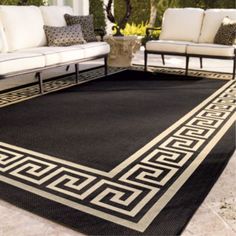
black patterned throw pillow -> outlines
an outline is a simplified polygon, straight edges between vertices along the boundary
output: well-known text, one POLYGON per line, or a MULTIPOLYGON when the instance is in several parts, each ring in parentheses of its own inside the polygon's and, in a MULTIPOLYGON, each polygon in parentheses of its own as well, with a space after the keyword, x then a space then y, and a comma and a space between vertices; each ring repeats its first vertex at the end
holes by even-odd
POLYGON ((67 25, 69 25, 80 24, 82 28, 83 36, 84 34, 84 39, 88 42, 92 42, 97 41, 96 36, 94 32, 94 24, 93 15, 83 16, 75 16, 67 14, 64 15, 67 25))
POLYGON ((45 33, 47 38, 48 46, 69 46, 77 44, 83 44, 87 42, 84 39, 81 27, 79 24, 75 24, 77 25, 59 27, 49 26, 44 26, 45 33))
POLYGON ((236 37, 236 20, 232 20, 228 17, 225 17, 219 29, 218 30, 214 39, 214 43, 218 44, 229 45, 233 45, 235 41, 236 37))

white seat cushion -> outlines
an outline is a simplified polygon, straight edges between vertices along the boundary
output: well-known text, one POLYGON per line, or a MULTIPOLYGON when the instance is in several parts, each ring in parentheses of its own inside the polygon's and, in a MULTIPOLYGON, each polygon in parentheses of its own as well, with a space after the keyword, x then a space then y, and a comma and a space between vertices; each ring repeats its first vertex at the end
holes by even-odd
POLYGON ((216 56, 220 56, 233 57, 234 55, 234 50, 236 46, 230 46, 214 44, 192 44, 187 47, 187 53, 190 54, 203 55, 216 56))
POLYGON ((56 64, 66 63, 67 62, 79 60, 84 58, 84 50, 78 46, 79 47, 73 46, 69 46, 71 47, 45 47, 31 48, 18 51, 20 52, 27 53, 25 52, 31 53, 35 53, 42 54, 45 58, 45 64, 46 66, 50 66, 56 64))
POLYGON ((8 44, 8 50, 11 51, 17 50, 30 47, 35 47, 39 46, 46 45, 46 37, 43 28, 44 23, 43 18, 40 11, 38 7, 32 6, 0 6, 0 20, 4 28, 5 33, 8 44))
POLYGON ((73 15, 73 10, 71 7, 67 6, 41 6, 40 9, 41 10, 44 21, 44 24, 50 26, 56 26, 58 27, 65 26, 67 25, 65 19, 64 20, 64 15, 67 14, 73 15))
POLYGON ((204 10, 203 9, 195 8, 180 8, 182 9, 174 8, 170 8, 165 11, 163 19, 161 35, 160 34, 160 39, 163 40, 172 40, 183 41, 198 42, 200 34, 203 18, 204 14, 204 10))
POLYGON ((12 53, 0 53, 0 75, 11 74, 9 73, 19 72, 32 69, 41 68, 45 66, 45 59, 42 55, 34 53, 35 54, 29 53, 20 53, 14 52, 12 53))
POLYGON ((175 53, 186 53, 186 49, 188 44, 190 44, 190 42, 180 41, 161 40, 160 40, 154 40, 146 43, 146 49, 149 51, 155 51, 175 53))
POLYGON ((224 18, 227 16, 232 19, 235 20, 236 20, 236 9, 210 9, 205 11, 205 16, 203 22, 201 33, 199 40, 200 43, 213 43, 214 41, 215 36, 224 18))
POLYGON ((107 43, 103 42, 94 42, 90 43, 75 45, 67 47, 44 47, 30 48, 17 51, 20 53, 35 53, 43 55, 45 58, 45 65, 48 66, 70 62, 71 60, 71 62, 88 58, 95 56, 103 55, 109 53, 110 49, 110 47, 107 43))
POLYGON ((108 43, 104 42, 89 42, 91 43, 82 44, 78 46, 84 50, 84 54, 85 58, 96 57, 96 56, 108 54, 110 51, 110 47, 108 43))

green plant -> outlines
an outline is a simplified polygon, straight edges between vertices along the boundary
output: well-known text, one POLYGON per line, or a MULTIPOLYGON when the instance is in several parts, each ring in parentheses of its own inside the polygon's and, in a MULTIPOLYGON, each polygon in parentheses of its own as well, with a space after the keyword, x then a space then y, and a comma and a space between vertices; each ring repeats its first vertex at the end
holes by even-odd
POLYGON ((0 5, 17 5, 19 2, 19 0, 0 0, 0 5))
POLYGON ((99 0, 89 0, 89 5, 90 9, 88 10, 91 12, 89 13, 94 15, 94 24, 95 28, 105 28, 105 16, 103 6, 103 1, 99 0))
POLYGON ((159 30, 151 31, 149 36, 146 35, 146 31, 149 26, 150 25, 146 22, 147 23, 142 22, 141 24, 135 24, 134 22, 132 23, 127 23, 125 29, 121 31, 125 36, 131 36, 133 35, 142 37, 141 41, 143 46, 148 40, 155 40, 159 39, 159 36, 161 32, 161 30, 159 30))
POLYGON ((179 2, 180 6, 189 7, 198 7, 206 9, 209 8, 236 8, 236 1, 234 0, 200 0, 179 0, 179 2))
POLYGON ((34 5, 38 6, 45 5, 45 1, 43 0, 20 0, 18 5, 34 5))
POLYGON ((0 0, 0 5, 34 5, 38 6, 46 4, 45 3, 45 1, 43 0, 0 0))
POLYGON ((125 35, 130 35, 145 36, 147 27, 148 27, 148 24, 142 22, 141 24, 136 24, 132 22, 133 23, 127 23, 124 29, 123 31, 122 29, 122 33, 125 35))
MULTIPOLYGON (((150 11, 149 9, 150 7, 149 0, 133 0, 131 1, 132 9, 132 13, 129 19, 128 23, 132 23, 133 22, 137 24, 141 24, 143 22, 148 22, 149 18, 150 11)), ((125 5, 125 1, 123 0, 114 0, 114 8, 115 18, 117 19, 121 19, 124 15, 126 6, 125 5)))
MULTIPOLYGON (((236 0, 132 0, 131 5, 132 3, 132 13, 128 23, 135 22, 133 23, 139 24, 142 22, 149 22, 153 26, 160 26, 162 21, 163 14, 166 9, 170 7, 200 7, 205 9, 208 8, 236 8, 236 0)), ((114 5, 115 17, 118 19, 122 17, 124 13, 125 9, 125 4, 124 0, 114 0, 114 5)))
MULTIPOLYGON (((149 26, 149 24, 147 23, 142 22, 141 24, 135 24, 134 22, 132 23, 127 23, 125 28, 124 29, 123 31, 122 29, 122 33, 127 36, 128 35, 145 36, 146 36, 146 31, 149 26)), ((156 31, 152 31, 151 34, 152 37, 159 37, 160 33, 160 30, 154 30, 156 31)))

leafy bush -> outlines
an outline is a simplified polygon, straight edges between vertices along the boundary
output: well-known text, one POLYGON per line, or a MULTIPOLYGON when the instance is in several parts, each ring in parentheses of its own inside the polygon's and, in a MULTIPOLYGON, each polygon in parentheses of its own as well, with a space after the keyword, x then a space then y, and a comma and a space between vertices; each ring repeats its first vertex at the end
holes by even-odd
MULTIPOLYGON (((133 0, 131 1, 132 7, 131 17, 129 19, 128 23, 132 23, 133 22, 137 24, 141 24, 143 22, 147 22, 149 21, 150 9, 150 4, 149 0, 133 0)), ((126 10, 126 5, 124 0, 114 0, 114 8, 115 18, 117 19, 122 19, 126 10)))
POLYGON ((148 23, 141 22, 143 23, 139 24, 131 23, 127 23, 125 29, 120 31, 126 36, 130 36, 134 35, 142 37, 142 42, 143 46, 148 40, 154 40, 159 39, 159 37, 161 30, 156 30, 150 31, 150 35, 148 36, 146 36, 146 31, 149 26, 148 23))
POLYGON ((19 1, 20 0, 0 0, 0 5, 18 5, 19 1))
MULTIPOLYGON (((132 24, 127 23, 125 29, 120 31, 122 32, 122 33, 127 36, 128 35, 145 36, 146 36, 146 31, 149 26, 148 23, 143 23, 143 22, 140 24, 130 23, 132 24)), ((161 30, 154 30, 150 32, 152 37, 159 37, 161 30)))
POLYGON ((19 5, 34 5, 38 6, 45 5, 45 1, 43 0, 20 0, 19 3, 19 5))
POLYGON ((182 6, 187 7, 198 7, 206 9, 209 8, 236 8, 236 4, 235 0, 201 0, 179 0, 179 4, 182 8, 182 6))
MULTIPOLYGON (((129 20, 129 23, 133 22, 137 24, 139 24, 142 22, 149 22, 151 10, 151 4, 150 0, 133 0, 131 1, 132 7, 132 11, 131 16, 129 20)), ((155 2, 154 0, 157 10, 157 16, 155 26, 160 26, 161 24, 164 11, 169 7, 176 7, 177 5, 177 1, 179 0, 156 0, 155 2)), ((124 13, 126 9, 125 1, 123 0, 114 0, 114 5, 115 17, 119 19, 122 18, 124 13)))
POLYGON ((103 8, 103 1, 99 0, 89 0, 89 5, 90 9, 88 10, 91 12, 89 13, 94 15, 94 24, 95 28, 105 28, 105 16, 103 8))
MULTIPOLYGON (((157 9, 157 17, 156 21, 155 26, 160 26, 162 20, 163 14, 166 9, 170 7, 200 7, 205 9, 208 8, 236 8, 236 1, 234 0, 156 0, 152 2, 155 2, 157 9)), ((133 0, 131 1, 132 7, 132 11, 131 16, 129 20, 129 23, 135 22, 133 23, 139 24, 142 22, 148 22, 150 17, 150 0, 133 0)), ((114 7, 115 17, 118 19, 122 18, 126 9, 124 0, 114 0, 114 7)))
POLYGON ((43 0, 0 0, 0 5, 34 5, 38 6, 46 4, 45 3, 45 1, 43 0))
MULTIPOLYGON (((127 23, 125 29, 120 31, 122 32, 122 33, 127 36, 129 35, 144 36, 142 37, 146 36, 146 31, 149 26, 148 23, 141 22, 143 23, 139 24, 131 23, 127 23)), ((160 30, 154 30, 156 31, 151 31, 151 36, 154 37, 159 37, 160 33, 160 30)))
POLYGON ((141 24, 129 23, 127 23, 125 29, 120 31, 125 35, 130 35, 145 36, 147 27, 148 27, 148 24, 146 24, 142 22, 141 24))

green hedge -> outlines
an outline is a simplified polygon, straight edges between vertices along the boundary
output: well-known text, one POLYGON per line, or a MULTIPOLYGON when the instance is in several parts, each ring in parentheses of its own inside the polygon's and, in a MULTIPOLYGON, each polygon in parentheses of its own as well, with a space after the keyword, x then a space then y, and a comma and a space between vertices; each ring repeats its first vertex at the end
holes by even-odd
MULTIPOLYGON (((147 23, 149 22, 150 14, 150 0, 131 0, 132 7, 132 11, 131 16, 129 20, 129 24, 133 22, 137 24, 143 23, 141 22, 147 23)), ((158 8, 157 13, 156 26, 160 26, 161 24, 163 14, 165 10, 169 7, 176 7, 177 5, 178 0, 157 0, 156 2, 157 10, 158 8)), ((122 18, 125 11, 125 0, 114 0, 115 13, 115 17, 118 19, 122 18)))
MULTIPOLYGON (((160 26, 162 19, 163 14, 165 10, 169 7, 200 7, 204 9, 211 8, 236 8, 236 1, 234 0, 156 0, 157 8, 158 9, 156 22, 156 26, 160 26)), ((132 23, 139 24, 143 22, 145 23, 149 21, 150 11, 150 0, 131 0, 132 8, 131 19, 130 17, 129 23, 132 23)), ((125 0, 114 0, 115 13, 115 17, 118 19, 122 18, 124 14, 125 10, 125 0)))
POLYGON ((0 0, 0 5, 35 5, 37 6, 44 5, 44 0, 0 0))
POLYGON ((90 7, 89 11, 91 12, 89 13, 94 15, 94 22, 95 28, 105 28, 105 17, 103 7, 103 1, 99 0, 89 0, 90 7))
POLYGON ((236 8, 236 1, 234 0, 179 0, 179 4, 180 6, 191 7, 199 7, 204 9, 211 8, 236 8))
POLYGON ((0 5, 17 5, 19 1, 20 0, 0 0, 0 5))
MULTIPOLYGON (((129 24, 133 22, 137 24, 143 23, 141 22, 147 23, 149 22, 150 14, 150 0, 131 0, 132 7, 132 11, 131 16, 129 20, 129 24)), ((156 2, 157 10, 158 8, 157 13, 156 26, 160 26, 161 24, 163 14, 165 10, 169 7, 175 7, 179 4, 177 4, 178 0, 157 0, 156 2)), ((125 11, 125 0, 114 0, 115 12, 115 17, 118 19, 122 18, 125 11)))
MULTIPOLYGON (((129 23, 141 24, 143 22, 145 23, 149 21, 150 9, 150 5, 149 0, 133 0, 131 1, 132 7, 132 11, 131 16, 129 20, 129 23)), ((114 9, 115 17, 116 19, 120 19, 123 18, 124 15, 126 10, 125 0, 114 0, 114 9)))
POLYGON ((20 0, 19 3, 21 5, 34 5, 39 6, 44 5, 44 0, 20 0))

